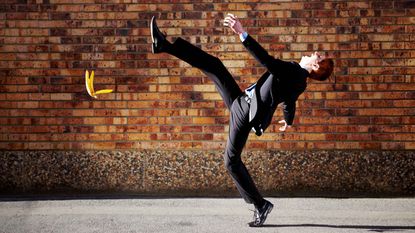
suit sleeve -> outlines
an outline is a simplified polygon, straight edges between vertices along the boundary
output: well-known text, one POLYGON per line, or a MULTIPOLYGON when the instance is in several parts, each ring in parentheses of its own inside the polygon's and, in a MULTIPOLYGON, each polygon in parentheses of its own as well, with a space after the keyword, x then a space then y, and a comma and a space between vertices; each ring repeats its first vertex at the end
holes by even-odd
POLYGON ((283 61, 279 59, 276 59, 268 54, 268 52, 254 39, 253 39, 249 34, 243 42, 243 44, 253 57, 265 67, 266 67, 269 72, 273 74, 277 73, 278 70, 285 69, 291 66, 290 62, 283 61))
POLYGON ((294 101, 284 101, 282 105, 283 109, 283 113, 285 121, 286 121, 287 125, 292 125, 294 120, 296 108, 296 102, 294 101))

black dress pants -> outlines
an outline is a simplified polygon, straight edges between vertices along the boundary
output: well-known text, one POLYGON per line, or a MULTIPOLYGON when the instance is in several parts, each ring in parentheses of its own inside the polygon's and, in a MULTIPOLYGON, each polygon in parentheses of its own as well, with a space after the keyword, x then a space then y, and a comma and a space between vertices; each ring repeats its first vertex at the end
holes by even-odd
POLYGON ((241 154, 246 142, 252 126, 249 122, 249 104, 245 101, 243 93, 232 76, 220 60, 179 37, 170 47, 169 45, 166 52, 188 63, 194 67, 198 68, 212 80, 230 112, 230 125, 228 138, 224 156, 225 165, 236 185, 239 192, 246 202, 255 205, 259 207, 263 205, 264 201, 249 173, 241 159, 241 154))

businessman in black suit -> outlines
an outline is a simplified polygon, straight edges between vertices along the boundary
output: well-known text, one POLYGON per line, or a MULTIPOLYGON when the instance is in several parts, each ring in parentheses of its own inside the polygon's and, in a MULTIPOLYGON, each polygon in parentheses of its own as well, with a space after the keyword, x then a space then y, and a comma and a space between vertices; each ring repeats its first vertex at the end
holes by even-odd
POLYGON ((255 205, 254 220, 248 224, 252 227, 262 226, 274 205, 263 198, 242 161, 241 154, 247 140, 250 130, 254 131, 256 135, 261 136, 270 124, 278 104, 282 103, 284 116, 284 120, 278 121, 283 125, 278 129, 283 132, 292 125, 294 119, 296 103, 299 95, 305 91, 307 77, 318 80, 324 80, 329 77, 333 69, 333 63, 332 59, 326 59, 316 52, 309 56, 303 56, 300 63, 283 61, 270 56, 254 39, 245 32, 238 18, 232 14, 228 14, 224 21, 224 26, 228 27, 233 31, 238 34, 244 46, 267 70, 254 85, 242 91, 232 76, 220 60, 186 41, 181 38, 177 38, 174 43, 170 43, 158 28, 154 17, 152 18, 150 27, 152 39, 152 53, 166 52, 182 60, 199 69, 209 77, 214 83, 230 112, 230 128, 224 158, 226 167, 236 185, 239 192, 246 202, 255 205))

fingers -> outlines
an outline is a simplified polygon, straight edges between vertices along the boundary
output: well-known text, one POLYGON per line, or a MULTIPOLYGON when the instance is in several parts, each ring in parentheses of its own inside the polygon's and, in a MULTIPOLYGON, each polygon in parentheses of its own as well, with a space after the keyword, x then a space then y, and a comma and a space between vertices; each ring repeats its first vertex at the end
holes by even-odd
POLYGON ((237 16, 234 15, 230 13, 228 13, 224 20, 224 26, 232 27, 238 20, 237 16))
POLYGON ((285 124, 279 128, 279 131, 284 132, 286 130, 287 126, 287 124, 285 120, 282 120, 278 121, 278 123, 283 124, 285 124))
POLYGON ((237 21, 229 17, 226 17, 224 21, 224 25, 227 26, 233 26, 236 22, 237 21))
POLYGON ((244 31, 243 27, 242 27, 241 23, 237 17, 232 14, 229 14, 225 17, 223 25, 230 28, 232 31, 238 34, 242 34, 244 31))
POLYGON ((290 128, 292 127, 288 125, 284 125, 280 127, 279 126, 279 131, 285 132, 283 131, 285 131, 289 128, 290 128))
POLYGON ((226 14, 233 19, 236 20, 237 20, 237 16, 234 15, 230 13, 226 14))

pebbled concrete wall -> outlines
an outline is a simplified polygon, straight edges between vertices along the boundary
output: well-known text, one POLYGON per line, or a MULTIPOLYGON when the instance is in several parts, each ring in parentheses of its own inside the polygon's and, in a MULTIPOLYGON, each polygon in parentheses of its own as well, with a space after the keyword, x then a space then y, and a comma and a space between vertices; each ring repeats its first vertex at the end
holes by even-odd
MULTIPOLYGON (((143 151, 8 151, 0 152, 0 194, 36 194, 45 193, 52 194, 82 194, 87 193, 151 195, 186 196, 239 196, 223 164, 222 151, 209 152, 205 151, 163 151, 147 150, 143 151)), ((263 194, 275 196, 413 196, 415 192, 415 154, 408 151, 250 151, 243 154, 243 159, 263 194)))

